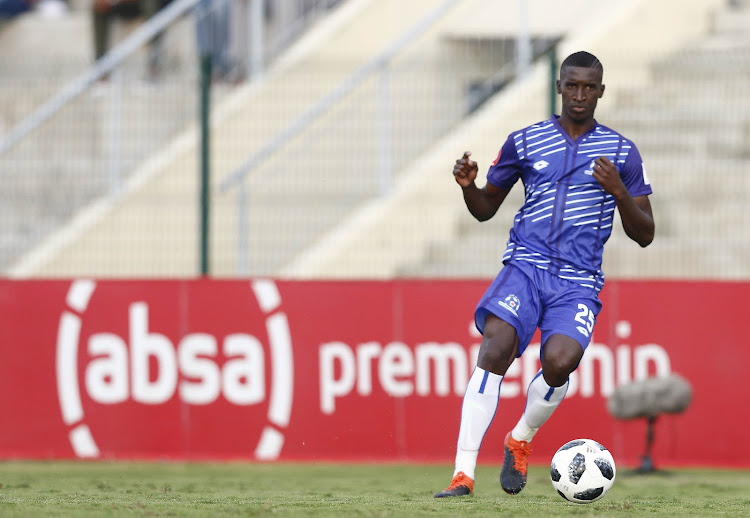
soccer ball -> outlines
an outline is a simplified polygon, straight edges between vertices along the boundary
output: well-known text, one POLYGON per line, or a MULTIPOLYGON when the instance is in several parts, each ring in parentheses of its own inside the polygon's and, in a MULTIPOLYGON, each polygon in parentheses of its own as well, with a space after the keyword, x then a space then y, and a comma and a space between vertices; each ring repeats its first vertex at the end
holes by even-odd
POLYGON ((565 444, 553 455, 550 472, 552 485, 564 499, 577 503, 590 503, 602 498, 612 486, 615 478, 616 471, 614 459, 609 451, 599 443, 590 439, 576 439, 565 444))

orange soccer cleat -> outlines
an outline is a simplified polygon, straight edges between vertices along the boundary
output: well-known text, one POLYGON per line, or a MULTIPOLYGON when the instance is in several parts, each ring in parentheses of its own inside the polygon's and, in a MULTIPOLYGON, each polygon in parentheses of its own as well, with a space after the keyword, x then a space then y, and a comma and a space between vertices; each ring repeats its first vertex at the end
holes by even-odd
POLYGON ((504 461, 501 472, 500 477, 501 486, 506 493, 514 495, 519 493, 523 489, 526 484, 527 478, 527 459, 532 450, 528 442, 524 441, 518 441, 512 438, 510 431, 506 436, 504 443, 504 461))
POLYGON ((453 478, 450 485, 444 490, 434 495, 435 498, 450 497, 471 495, 473 492, 474 481, 462 472, 458 472, 453 478))

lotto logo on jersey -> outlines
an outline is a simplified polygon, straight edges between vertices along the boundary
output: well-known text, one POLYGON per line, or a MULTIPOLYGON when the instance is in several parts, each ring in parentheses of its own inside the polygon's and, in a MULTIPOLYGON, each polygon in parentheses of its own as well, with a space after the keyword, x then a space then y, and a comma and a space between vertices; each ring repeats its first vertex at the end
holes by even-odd
POLYGON ((591 176, 593 175, 593 170, 595 166, 596 162, 592 160, 588 168, 589 169, 584 170, 584 174, 591 176))
POLYGON ((261 280, 235 285, 242 292, 233 300, 247 300, 248 304, 224 307, 218 313, 215 308, 219 294, 211 283, 172 284, 162 289, 138 293, 138 301, 113 293, 124 289, 119 285, 105 284, 101 286, 89 279, 71 283, 58 328, 56 362, 58 397, 63 420, 69 431, 69 440, 77 457, 98 458, 102 450, 143 448, 138 435, 145 434, 163 451, 165 446, 177 443, 162 426, 153 428, 148 423, 174 422, 177 430, 189 415, 189 422, 201 424, 186 427, 184 440, 196 443, 218 444, 230 453, 232 448, 253 451, 257 459, 274 459, 280 454, 291 413, 293 390, 293 354, 287 318, 281 307, 281 298, 274 282, 261 280), (119 434, 112 422, 127 420, 135 433, 119 434), (247 318, 255 312, 260 312, 262 318, 247 318))

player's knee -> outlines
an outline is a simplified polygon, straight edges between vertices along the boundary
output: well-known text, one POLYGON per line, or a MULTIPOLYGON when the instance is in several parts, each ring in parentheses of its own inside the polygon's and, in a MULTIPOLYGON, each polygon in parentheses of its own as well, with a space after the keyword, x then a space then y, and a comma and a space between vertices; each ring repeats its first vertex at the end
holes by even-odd
POLYGON ((484 333, 477 361, 477 365, 483 369, 503 376, 515 358, 518 350, 518 338, 515 328, 510 324, 490 314, 485 322, 484 333))
POLYGON ((572 341, 569 343, 546 343, 542 353, 542 369, 545 380, 547 384, 554 387, 564 385, 570 375, 577 367, 582 356, 583 351, 577 342, 572 341))
POLYGON ((569 377, 569 371, 567 374, 565 369, 558 369, 543 367, 543 376, 546 383, 551 387, 559 387, 565 384, 569 377))
POLYGON ((480 353, 477 360, 477 365, 484 370, 503 376, 516 356, 511 351, 494 348, 489 348, 484 350, 480 349, 480 353))

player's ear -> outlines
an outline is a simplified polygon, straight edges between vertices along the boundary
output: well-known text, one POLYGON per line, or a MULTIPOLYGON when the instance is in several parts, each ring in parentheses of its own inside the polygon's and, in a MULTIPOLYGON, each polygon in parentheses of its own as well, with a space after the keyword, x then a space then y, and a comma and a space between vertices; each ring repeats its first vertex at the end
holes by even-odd
POLYGON ((601 90, 599 96, 599 98, 603 97, 603 95, 605 90, 605 86, 603 83, 601 86, 601 90))
POLYGON ((556 80, 556 89, 558 94, 560 94, 562 93, 561 88, 561 82, 558 78, 558 80, 556 80))

